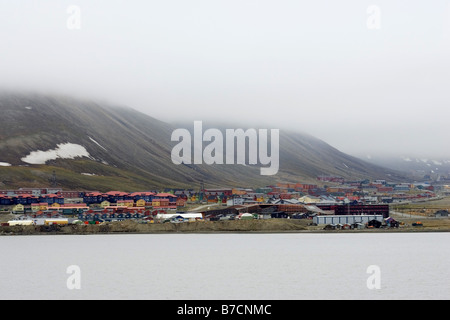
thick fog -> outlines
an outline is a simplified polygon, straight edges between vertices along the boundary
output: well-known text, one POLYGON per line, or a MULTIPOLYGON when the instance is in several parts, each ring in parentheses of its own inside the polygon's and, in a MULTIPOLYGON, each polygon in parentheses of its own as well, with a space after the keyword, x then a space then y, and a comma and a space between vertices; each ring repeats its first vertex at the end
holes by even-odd
POLYGON ((282 130, 291 128, 303 131, 322 139, 342 151, 356 155, 373 155, 383 153, 425 157, 450 156, 448 145, 450 110, 450 5, 449 1, 357 0, 334 1, 330 0, 307 1, 293 0, 168 0, 164 1, 72 0, 0 0, 0 87, 10 89, 29 89, 102 99, 114 103, 127 105, 164 121, 228 121, 249 126, 256 124, 282 130))

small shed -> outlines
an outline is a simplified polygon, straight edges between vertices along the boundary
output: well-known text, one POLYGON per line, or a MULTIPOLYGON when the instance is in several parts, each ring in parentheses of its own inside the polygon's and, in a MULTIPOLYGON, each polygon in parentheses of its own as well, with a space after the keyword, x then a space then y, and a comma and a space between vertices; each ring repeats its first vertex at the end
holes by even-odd
POLYGON ((385 222, 388 227, 394 227, 398 228, 399 226, 399 222, 392 218, 393 217, 389 217, 385 219, 385 222))
POLYGON ((449 216, 449 212, 446 210, 439 210, 435 212, 435 217, 447 217, 449 216))
POLYGON ((244 213, 240 215, 240 220, 253 220, 255 218, 254 215, 253 215, 249 213, 244 213))
POLYGON ((357 222, 359 223, 354 223, 352 226, 353 229, 364 229, 365 227, 366 226, 362 223, 357 222))
POLYGON ((382 224, 383 223, 377 220, 373 219, 374 220, 370 220, 368 223, 368 227, 379 228, 380 228, 382 224))

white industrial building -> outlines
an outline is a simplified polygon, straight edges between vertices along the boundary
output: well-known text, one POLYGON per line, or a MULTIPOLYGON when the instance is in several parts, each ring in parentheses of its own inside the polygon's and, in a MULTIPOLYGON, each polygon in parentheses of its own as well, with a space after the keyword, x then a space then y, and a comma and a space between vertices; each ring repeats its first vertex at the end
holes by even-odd
POLYGON ((341 224, 368 223, 369 221, 376 220, 381 222, 385 221, 382 215, 318 215, 313 218, 313 222, 318 225, 325 224, 341 224))
POLYGON ((10 220, 12 221, 8 221, 8 225, 11 226, 27 226, 34 225, 34 224, 33 220, 10 220))

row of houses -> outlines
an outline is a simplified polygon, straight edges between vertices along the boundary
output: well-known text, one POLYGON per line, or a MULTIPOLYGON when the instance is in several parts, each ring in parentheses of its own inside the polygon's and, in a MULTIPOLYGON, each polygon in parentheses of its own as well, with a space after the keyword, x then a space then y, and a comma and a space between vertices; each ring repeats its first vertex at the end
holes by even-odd
POLYGON ((8 206, 15 205, 30 206, 35 210, 45 210, 45 206, 50 207, 62 206, 71 203, 83 202, 86 206, 96 205, 105 208, 110 206, 129 207, 149 207, 175 209, 188 203, 186 202, 219 204, 231 206, 236 205, 273 203, 282 199, 291 203, 338 205, 336 204, 381 204, 428 199, 435 197, 434 187, 426 183, 402 183, 396 184, 381 180, 370 181, 366 180, 356 181, 349 181, 333 176, 319 176, 317 180, 330 185, 322 185, 306 183, 291 183, 279 182, 273 185, 256 188, 201 188, 201 190, 187 189, 167 189, 162 192, 155 191, 135 192, 130 193, 119 191, 100 192, 96 191, 68 191, 56 188, 21 188, 17 190, 0 190, 0 205, 8 206), (79 199, 74 202, 73 199, 79 199))
MULTIPOLYGON (((304 185, 295 183, 278 183, 276 188, 268 194, 276 198, 291 199, 296 198, 305 196, 310 197, 312 202, 318 201, 317 198, 322 197, 333 197, 341 201, 355 201, 368 204, 373 203, 389 203, 407 201, 413 201, 436 197, 435 187, 427 183, 390 183, 383 180, 367 181, 369 180, 355 181, 350 181, 330 179, 331 185, 325 185, 321 187, 314 185, 304 185)), ((323 176, 321 181, 328 181, 323 176)))
MULTIPOLYGON (((171 207, 181 206, 186 202, 173 194, 167 193, 141 192, 129 193, 118 191, 111 191, 106 193, 94 192, 84 192, 79 199, 86 205, 97 204, 103 204, 103 206, 115 205, 120 206, 149 206, 160 207, 158 206, 171 207)), ((0 194, 0 205, 28 205, 34 207, 39 206, 51 206, 55 207, 65 205, 66 198, 59 194, 48 194, 39 196, 35 196, 31 194, 24 194, 12 196, 8 196, 0 194)))
POLYGON ((44 195, 52 194, 56 194, 58 193, 64 197, 69 197, 69 195, 73 195, 73 197, 79 197, 81 192, 77 191, 64 191, 60 188, 20 188, 18 189, 14 189, 0 190, 0 195, 8 196, 27 195, 32 195, 38 197, 44 195))
MULTIPOLYGON (((153 200, 152 202, 146 202, 142 199, 135 202, 132 200, 123 200, 116 203, 111 203, 107 201, 104 201, 98 206, 102 209, 107 210, 111 210, 115 212, 122 211, 135 211, 144 210, 150 207, 153 209, 162 209, 166 210, 171 209, 176 209, 184 206, 185 204, 184 200, 179 199, 174 203, 170 203, 168 199, 153 200)), ((29 206, 18 204, 12 207, 12 213, 22 213, 31 212, 33 213, 51 210, 65 214, 76 214, 90 210, 90 206, 83 203, 79 204, 66 204, 60 205, 57 203, 52 204, 44 203, 36 203, 29 206)))
POLYGON ((87 204, 99 204, 105 201, 112 203, 117 203, 125 201, 131 201, 136 202, 140 200, 149 203, 155 201, 165 202, 167 201, 172 204, 175 205, 178 196, 171 193, 144 192, 138 192, 130 193, 119 191, 110 191, 105 193, 97 192, 86 192, 83 196, 83 202, 87 204))
POLYGON ((138 192, 130 193, 119 191, 110 191, 105 193, 85 191, 70 191, 66 192, 61 190, 50 190, 56 193, 42 193, 50 189, 21 189, 17 190, 6 190, 0 191, 0 205, 17 205, 15 204, 30 205, 40 203, 46 203, 50 205, 55 204, 63 205, 67 199, 81 199, 86 205, 95 204, 99 204, 105 201, 112 203, 117 203, 123 201, 131 201, 136 202, 139 200, 143 200, 147 203, 158 201, 164 202, 167 200, 175 205, 178 196, 170 193, 146 192, 138 192))
POLYGON ((23 194, 11 196, 0 194, 0 205, 15 205, 19 204, 24 205, 35 205, 41 203, 46 203, 50 205, 54 204, 58 204, 60 205, 64 204, 65 200, 63 196, 56 194, 49 194, 37 196, 30 194, 23 194))
POLYGON ((66 214, 70 214, 75 213, 86 210, 89 210, 89 207, 85 203, 79 204, 63 204, 61 205, 57 203, 52 204, 46 203, 34 203, 28 206, 22 204, 18 204, 13 206, 11 211, 14 213, 34 213, 46 211, 50 210, 66 214))

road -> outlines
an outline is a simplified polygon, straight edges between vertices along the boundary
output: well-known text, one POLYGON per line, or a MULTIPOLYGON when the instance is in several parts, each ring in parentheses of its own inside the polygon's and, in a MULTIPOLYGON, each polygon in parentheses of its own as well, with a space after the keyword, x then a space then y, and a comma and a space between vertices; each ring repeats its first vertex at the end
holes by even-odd
POLYGON ((418 215, 412 215, 408 213, 404 213, 395 211, 390 211, 391 218, 392 216, 393 218, 398 217, 410 218, 419 219, 426 219, 429 217, 418 215))
POLYGON ((205 204, 207 205, 203 205, 189 210, 190 211, 194 211, 192 212, 199 211, 206 208, 206 209, 210 209, 210 207, 214 207, 219 205, 217 204, 205 204))

